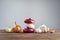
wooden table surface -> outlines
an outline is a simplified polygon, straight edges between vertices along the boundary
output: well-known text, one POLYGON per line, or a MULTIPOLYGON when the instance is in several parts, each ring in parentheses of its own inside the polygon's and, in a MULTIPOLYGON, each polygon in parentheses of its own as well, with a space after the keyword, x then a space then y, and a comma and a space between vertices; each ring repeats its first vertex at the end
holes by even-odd
POLYGON ((0 30, 0 40, 60 40, 60 31, 59 30, 54 33, 7 33, 2 30, 0 30))

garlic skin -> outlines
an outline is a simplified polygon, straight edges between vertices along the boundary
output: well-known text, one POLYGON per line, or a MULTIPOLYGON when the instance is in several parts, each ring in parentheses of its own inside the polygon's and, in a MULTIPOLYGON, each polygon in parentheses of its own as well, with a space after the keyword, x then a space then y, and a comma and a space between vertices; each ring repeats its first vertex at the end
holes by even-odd
POLYGON ((26 26, 30 28, 34 28, 34 24, 26 24, 26 26))
POLYGON ((40 26, 38 27, 40 28, 36 29, 36 32, 40 32, 38 31, 43 32, 49 32, 49 28, 44 24, 40 26))
POLYGON ((48 31, 46 27, 43 32, 46 32, 44 33, 48 32, 48 31))
POLYGON ((48 33, 50 30, 48 27, 47 29, 48 33))
POLYGON ((6 31, 7 32, 11 32, 12 30, 12 28, 6 28, 5 32, 6 31))

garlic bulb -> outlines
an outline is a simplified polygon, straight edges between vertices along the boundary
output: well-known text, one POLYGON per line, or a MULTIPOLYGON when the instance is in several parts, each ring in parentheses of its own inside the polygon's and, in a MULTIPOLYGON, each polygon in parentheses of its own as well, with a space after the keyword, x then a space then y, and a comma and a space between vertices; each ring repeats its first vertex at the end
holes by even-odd
POLYGON ((39 29, 43 32, 48 32, 49 30, 49 28, 44 24, 40 26, 39 25, 39 29))
POLYGON ((11 32, 12 30, 12 28, 6 28, 5 32, 6 31, 7 32, 11 32))

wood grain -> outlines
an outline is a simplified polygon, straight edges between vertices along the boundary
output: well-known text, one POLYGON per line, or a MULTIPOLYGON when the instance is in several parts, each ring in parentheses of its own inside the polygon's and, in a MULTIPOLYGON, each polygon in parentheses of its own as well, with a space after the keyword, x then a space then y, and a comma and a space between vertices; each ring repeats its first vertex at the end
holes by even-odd
POLYGON ((0 30, 0 40, 60 40, 60 30, 59 30, 54 33, 7 33, 2 30, 0 30))

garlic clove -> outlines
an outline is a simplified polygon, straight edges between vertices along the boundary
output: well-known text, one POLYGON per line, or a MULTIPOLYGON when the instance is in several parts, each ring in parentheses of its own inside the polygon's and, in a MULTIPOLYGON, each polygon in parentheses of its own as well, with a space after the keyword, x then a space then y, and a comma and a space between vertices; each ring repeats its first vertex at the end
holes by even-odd
POLYGON ((41 29, 35 29, 35 32, 42 32, 41 29))
POLYGON ((50 30, 50 33, 54 33, 56 31, 54 30, 50 30))

